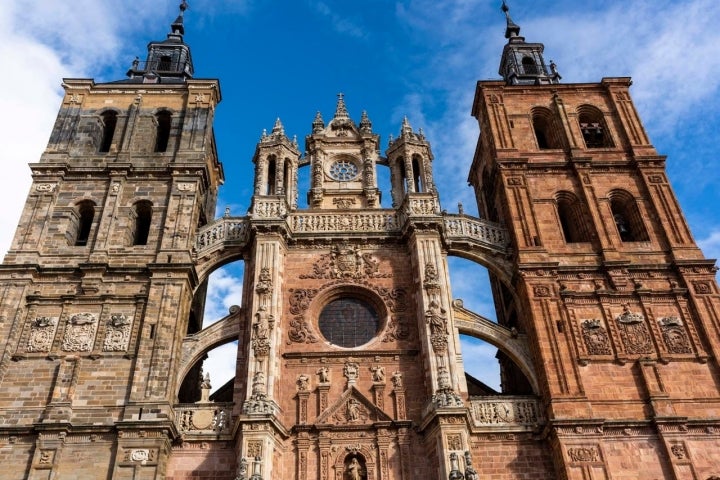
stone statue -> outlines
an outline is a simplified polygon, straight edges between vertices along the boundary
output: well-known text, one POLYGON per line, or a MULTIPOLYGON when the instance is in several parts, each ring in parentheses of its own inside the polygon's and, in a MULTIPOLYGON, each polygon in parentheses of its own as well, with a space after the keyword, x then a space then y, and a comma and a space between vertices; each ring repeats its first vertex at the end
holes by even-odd
POLYGON ((320 367, 322 368, 318 369, 316 373, 319 377, 319 383, 329 383, 329 369, 326 367, 320 367))
POLYGON ((395 371, 392 376, 392 381, 395 388, 402 388, 403 386, 403 375, 400 371, 395 371))
POLYGON ((358 379, 359 375, 359 363, 349 361, 345 363, 344 370, 344 374, 347 378, 349 383, 354 383, 358 379))
POLYGON ((365 477, 365 473, 362 465, 358 462, 357 458, 353 458, 346 469, 347 477, 350 480, 361 480, 365 477))
POLYGON ((348 421, 353 422, 351 421, 356 421, 360 419, 360 404, 357 399, 351 398, 347 405, 347 409, 348 421))
POLYGON ((372 372, 372 378, 373 382, 380 383, 384 383, 385 381, 385 376, 384 367, 383 367, 379 365, 371 368, 370 369, 372 372))
POLYGON ((447 325, 447 321, 444 315, 445 312, 435 300, 432 300, 425 314, 426 320, 430 327, 431 335, 448 335, 447 325))
POLYGON ((309 378, 306 374, 301 374, 298 378, 297 382, 298 388, 298 390, 304 392, 304 391, 308 391, 309 387, 309 378))

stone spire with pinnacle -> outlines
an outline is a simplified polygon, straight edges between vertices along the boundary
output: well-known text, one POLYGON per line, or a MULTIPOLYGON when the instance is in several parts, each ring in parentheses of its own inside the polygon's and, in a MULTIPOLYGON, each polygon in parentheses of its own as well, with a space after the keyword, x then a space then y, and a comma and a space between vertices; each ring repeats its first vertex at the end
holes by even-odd
POLYGON ((349 116, 344 100, 344 93, 338 93, 338 99, 334 119, 341 120, 348 120, 349 116))
POLYGON ((508 85, 528 85, 557 84, 561 78, 556 69, 555 65, 552 61, 549 66, 545 64, 543 54, 545 46, 541 43, 527 43, 524 37, 520 36, 520 26, 513 21, 509 13, 510 9, 505 0, 503 0, 501 9, 506 17, 506 26, 505 37, 509 40, 503 51, 499 72, 508 85))

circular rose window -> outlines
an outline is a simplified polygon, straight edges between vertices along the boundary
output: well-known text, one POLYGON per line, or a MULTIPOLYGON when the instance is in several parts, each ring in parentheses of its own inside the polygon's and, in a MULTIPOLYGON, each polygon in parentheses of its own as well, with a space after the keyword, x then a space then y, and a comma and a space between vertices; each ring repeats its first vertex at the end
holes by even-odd
POLYGON ((369 304, 364 301, 351 297, 339 297, 327 304, 322 310, 319 317, 319 328, 324 337, 333 344, 348 348, 356 347, 367 343, 376 336, 379 328, 379 317, 375 309, 369 304))
POLYGON ((335 180, 340 181, 349 181, 354 179, 359 173, 357 165, 351 161, 345 160, 339 160, 332 163, 330 167, 329 172, 330 176, 335 180))

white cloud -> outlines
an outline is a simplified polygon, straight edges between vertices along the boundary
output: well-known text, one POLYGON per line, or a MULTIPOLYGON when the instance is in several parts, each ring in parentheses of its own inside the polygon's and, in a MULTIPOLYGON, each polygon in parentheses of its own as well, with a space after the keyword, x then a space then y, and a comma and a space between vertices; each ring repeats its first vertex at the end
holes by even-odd
POLYGON ((207 292, 203 327, 206 327, 228 315, 230 307, 235 305, 240 306, 242 299, 242 273, 236 273, 242 270, 241 264, 232 264, 217 270, 210 275, 207 292))
POLYGON ((212 387, 211 392, 215 391, 222 386, 228 381, 235 376, 237 351, 238 347, 238 342, 232 342, 220 346, 208 352, 208 356, 203 363, 203 370, 210 373, 212 387))
POLYGON ((720 258, 720 230, 716 229, 711 232, 709 236, 703 239, 697 241, 698 245, 701 249, 706 257, 716 259, 720 258))

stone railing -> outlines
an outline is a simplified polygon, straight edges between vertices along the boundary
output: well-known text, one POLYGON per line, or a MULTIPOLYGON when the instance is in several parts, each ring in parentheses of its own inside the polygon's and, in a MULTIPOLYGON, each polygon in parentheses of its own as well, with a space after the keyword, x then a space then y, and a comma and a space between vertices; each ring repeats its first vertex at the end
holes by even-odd
POLYGON ((274 198, 262 199, 255 197, 250 212, 252 217, 260 219, 278 219, 283 217, 287 214, 288 210, 286 202, 284 198, 274 198))
POLYGON ((243 218, 223 217, 210 224, 206 225, 200 229, 197 235, 195 249, 199 253, 212 249, 215 245, 220 245, 226 242, 235 241, 242 242, 248 240, 249 228, 249 222, 243 218))
POLYGON ((234 420, 231 415, 234 403, 219 403, 209 402, 207 403, 179 404, 175 406, 176 420, 176 425, 179 432, 191 434, 214 435, 226 434, 231 432, 234 420))
POLYGON ((537 397, 521 396, 494 396, 492 397, 470 397, 471 418, 474 426, 478 428, 491 428, 501 430, 505 429, 520 430, 532 430, 544 422, 537 397))
POLYGON ((509 245, 509 236, 507 230, 498 224, 484 220, 463 215, 454 215, 444 214, 444 221, 445 232, 448 240, 461 240, 466 239, 475 241, 495 248, 501 251, 505 251, 509 245))
POLYGON ((289 229, 294 233, 385 233, 398 232, 401 226, 398 214, 393 209, 383 211, 360 211, 356 213, 295 213, 288 216, 289 229))

